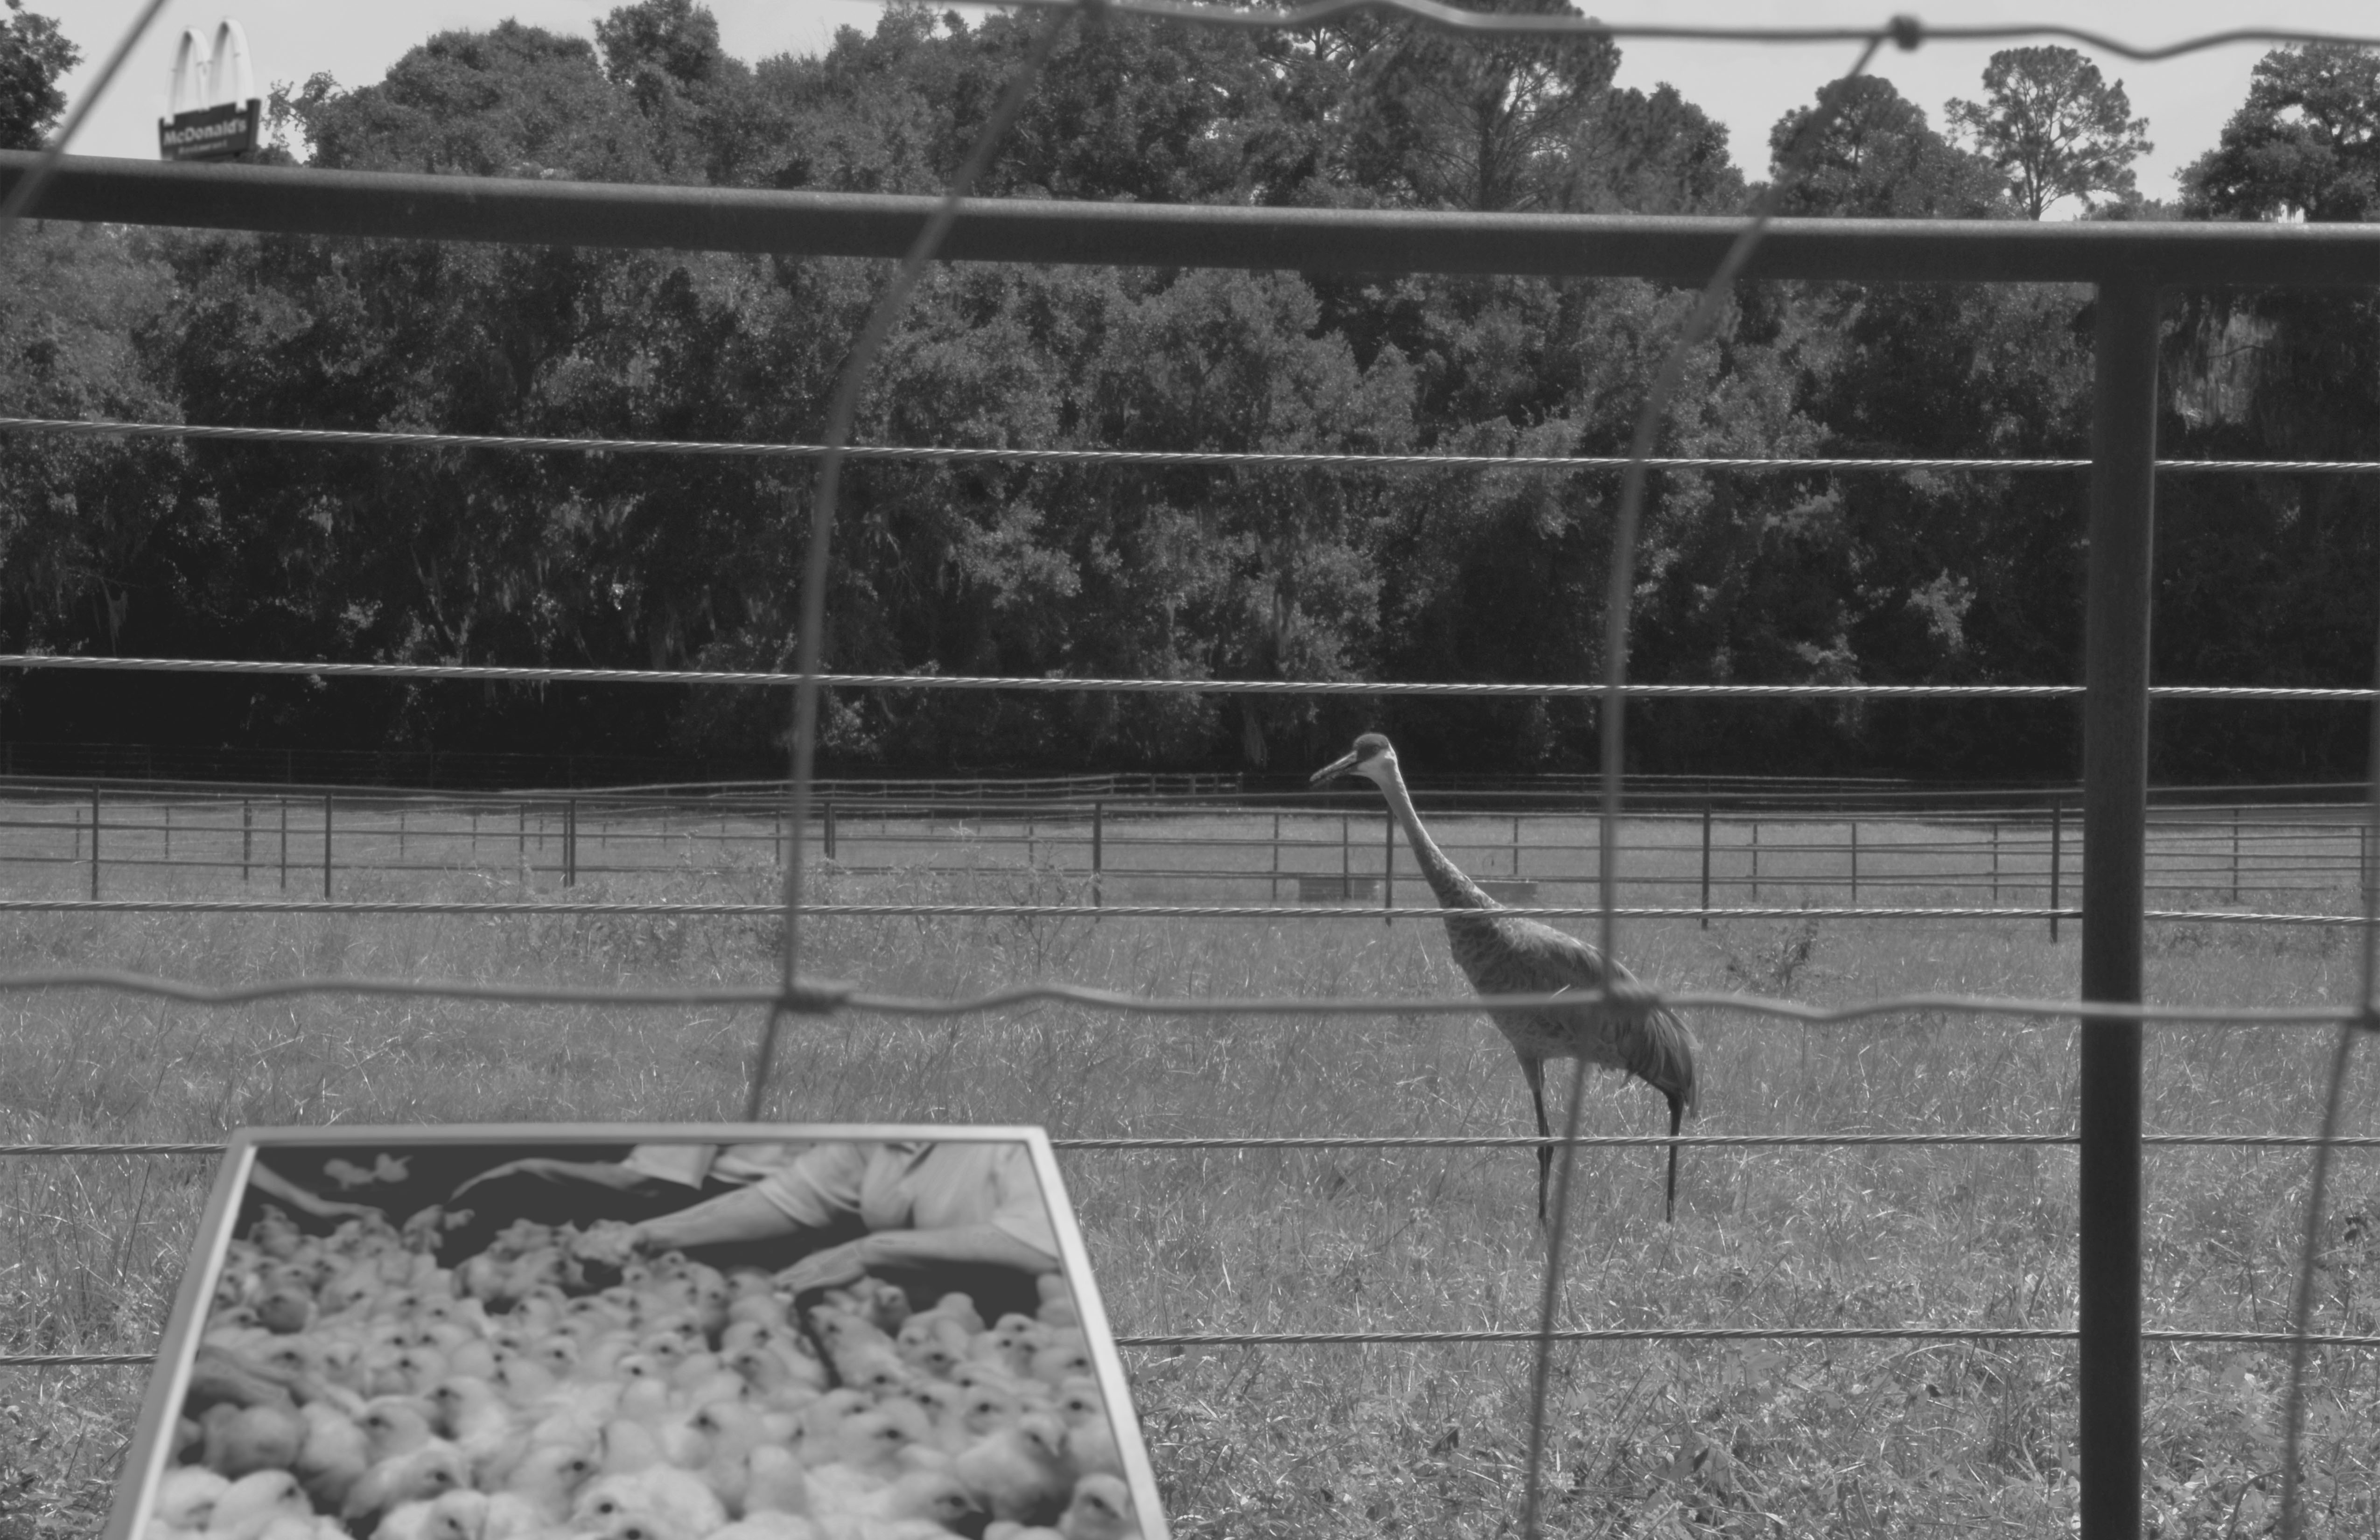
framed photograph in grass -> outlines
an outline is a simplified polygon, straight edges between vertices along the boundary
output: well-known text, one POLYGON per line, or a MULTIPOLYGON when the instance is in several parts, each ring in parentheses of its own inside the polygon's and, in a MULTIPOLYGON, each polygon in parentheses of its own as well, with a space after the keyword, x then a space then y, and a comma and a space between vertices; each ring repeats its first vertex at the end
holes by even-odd
POLYGON ((509 1125, 243 1130, 230 1141, 182 1280, 111 1510, 107 1540, 820 1540, 874 1534, 982 1535, 994 1522, 1057 1528, 1075 1540, 1160 1540, 1167 1532, 1130 1394, 1048 1138, 1039 1128, 862 1124, 509 1125))

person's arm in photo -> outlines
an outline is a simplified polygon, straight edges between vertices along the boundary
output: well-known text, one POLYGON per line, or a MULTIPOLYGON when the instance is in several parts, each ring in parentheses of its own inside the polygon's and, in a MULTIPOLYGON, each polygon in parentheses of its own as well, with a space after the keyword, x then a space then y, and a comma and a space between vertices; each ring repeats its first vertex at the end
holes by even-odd
POLYGON ((650 1252, 762 1240, 796 1233, 801 1228, 755 1187, 745 1187, 704 1200, 676 1212, 639 1222, 630 1227, 631 1241, 637 1249, 650 1252))
POLYGON ((633 1188, 646 1180, 646 1176, 625 1163, 574 1161, 547 1158, 528 1158, 498 1165, 464 1182, 454 1190, 453 1198, 459 1199, 473 1187, 513 1175, 532 1175, 552 1182, 575 1180, 620 1190, 633 1188))
POLYGON ((881 1231, 816 1254, 780 1275, 781 1284, 795 1291, 842 1285, 878 1268, 911 1268, 945 1265, 995 1265, 1038 1275, 1060 1270, 1057 1244, 1045 1200, 1025 1148, 1021 1146, 994 1153, 988 1166, 972 1168, 965 1181, 972 1188, 963 1207, 983 1216, 979 1220, 881 1231))
POLYGON ((326 1219, 383 1217, 382 1211, 370 1206, 326 1199, 285 1178, 259 1159, 250 1168, 249 1185, 255 1191, 294 1207, 311 1216, 326 1219))
POLYGON ((828 1228, 857 1210, 859 1188, 867 1165, 867 1152, 854 1145, 818 1146, 764 1180, 630 1227, 630 1241, 637 1249, 650 1252, 771 1239, 828 1228))
POLYGON ((982 1223, 929 1230, 888 1230, 812 1254, 778 1275, 779 1286, 795 1292, 846 1284, 880 1268, 910 1268, 947 1264, 997 1265, 1037 1275, 1059 1270, 1059 1257, 1022 1241, 994 1223, 982 1223))

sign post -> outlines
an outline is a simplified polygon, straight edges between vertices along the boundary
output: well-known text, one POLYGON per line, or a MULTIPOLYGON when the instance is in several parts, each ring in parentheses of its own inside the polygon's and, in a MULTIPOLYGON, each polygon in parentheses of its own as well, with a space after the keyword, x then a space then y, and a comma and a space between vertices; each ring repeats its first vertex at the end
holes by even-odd
POLYGON ((238 23, 226 18, 217 26, 212 42, 196 29, 186 29, 176 51, 171 101, 172 115, 159 124, 161 157, 167 160, 231 160, 253 152, 259 147, 262 103, 254 94, 252 67, 245 34, 238 23))

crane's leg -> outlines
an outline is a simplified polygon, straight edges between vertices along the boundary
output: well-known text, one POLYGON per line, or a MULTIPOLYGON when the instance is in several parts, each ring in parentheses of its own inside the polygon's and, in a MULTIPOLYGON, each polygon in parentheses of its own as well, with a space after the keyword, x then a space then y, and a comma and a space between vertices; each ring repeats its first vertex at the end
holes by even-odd
POLYGON ((1667 1092, 1667 1097, 1670 1114, 1670 1128, 1671 1142, 1669 1148, 1665 1222, 1673 1222, 1678 1165, 1678 1146, 1675 1142, 1680 1133, 1683 1110, 1683 1097, 1676 1092, 1667 1092))
MULTIPOLYGON (((1550 1138, 1550 1131, 1545 1104, 1543 1061, 1522 1054, 1519 1061, 1532 1096, 1538 1134, 1541 1138, 1550 1138)), ((1548 1191, 1553 1152, 1549 1145, 1540 1145, 1537 1151, 1540 1174, 1537 1207, 1537 1217, 1541 1226, 1547 1222, 1548 1191)))

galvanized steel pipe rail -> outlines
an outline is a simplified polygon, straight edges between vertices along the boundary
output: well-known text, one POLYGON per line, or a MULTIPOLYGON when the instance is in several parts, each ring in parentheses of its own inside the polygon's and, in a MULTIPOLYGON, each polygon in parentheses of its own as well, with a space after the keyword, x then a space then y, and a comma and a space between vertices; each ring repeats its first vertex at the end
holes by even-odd
MULTIPOLYGON (((28 217, 302 235, 899 260, 910 249, 941 201, 930 197, 601 184, 72 157, 62 163, 27 212, 28 217)), ((940 260, 1180 268, 1188 266, 1371 273, 1407 273, 1644 277, 1700 285, 1724 258, 1742 222, 1727 217, 1500 213, 968 200, 938 253, 940 260)), ((2152 271, 2164 285, 2367 286, 2380 281, 2380 224, 1776 220, 1743 273, 1753 279, 2094 284, 2152 271)), ((30 152, 0 152, 0 197, 11 190, 36 159, 30 152)))

